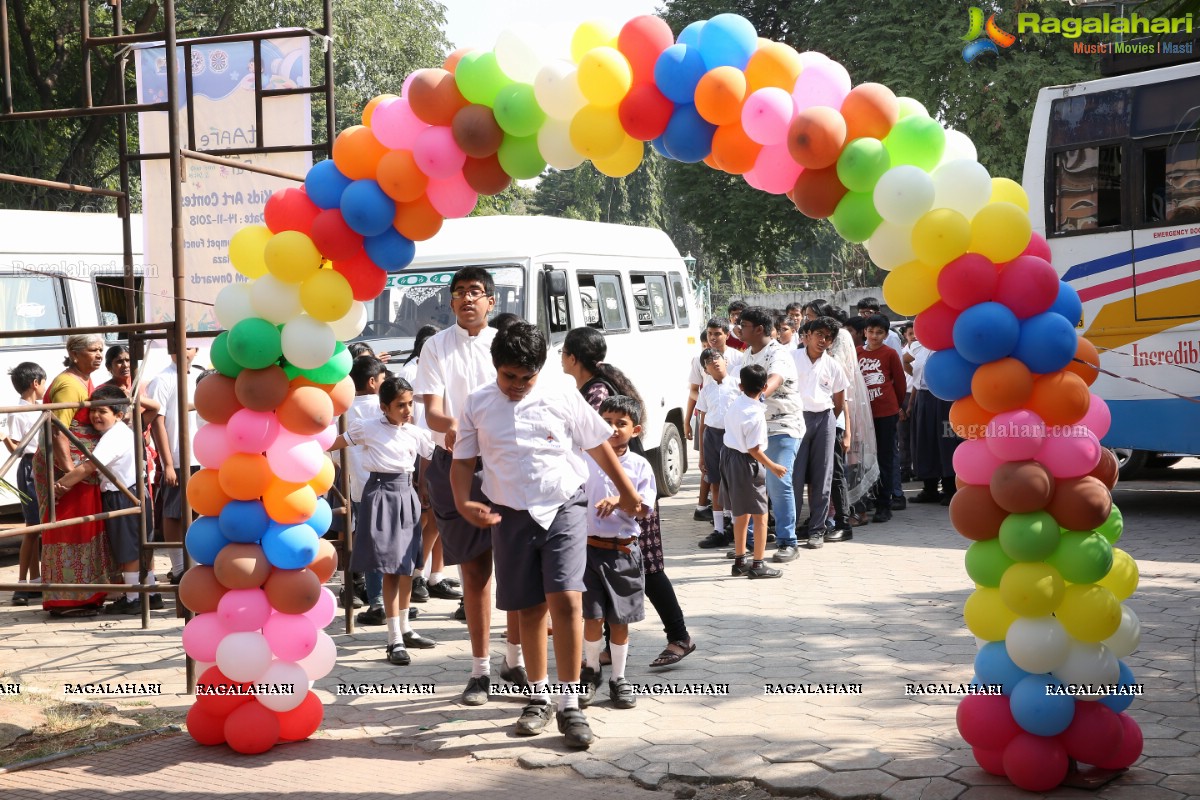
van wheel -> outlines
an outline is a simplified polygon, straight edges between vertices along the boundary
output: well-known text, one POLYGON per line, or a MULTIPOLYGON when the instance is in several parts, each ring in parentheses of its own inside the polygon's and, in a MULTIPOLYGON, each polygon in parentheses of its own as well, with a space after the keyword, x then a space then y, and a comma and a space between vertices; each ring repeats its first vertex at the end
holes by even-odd
POLYGON ((1146 466, 1149 455, 1147 451, 1124 448, 1112 448, 1113 452, 1117 459, 1119 479, 1123 481, 1136 478, 1146 466))
POLYGON ((685 453, 683 439, 678 428, 674 423, 669 422, 664 425, 661 443, 653 452, 650 460, 653 467, 659 497, 673 496, 680 490, 683 478, 685 453))

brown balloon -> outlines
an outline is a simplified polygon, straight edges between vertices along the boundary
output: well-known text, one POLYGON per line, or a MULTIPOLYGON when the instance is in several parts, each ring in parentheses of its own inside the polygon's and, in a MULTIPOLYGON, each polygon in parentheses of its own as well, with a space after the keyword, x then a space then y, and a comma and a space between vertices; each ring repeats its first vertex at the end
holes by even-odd
POLYGON ((225 424, 232 415, 243 407, 237 398, 235 380, 222 374, 213 374, 196 384, 194 395, 194 404, 199 415, 207 422, 225 424))
POLYGON ((178 585, 178 597, 180 602, 194 613, 204 613, 216 611, 220 598, 229 590, 217 578, 213 567, 204 565, 196 565, 184 573, 178 585))
POLYGON ((242 369, 235 381, 235 391, 237 399, 244 407, 260 412, 273 411, 285 400, 289 389, 289 379, 285 371, 277 365, 271 365, 261 370, 242 369))
POLYGON ((333 412, 335 416, 339 416, 347 411, 352 406, 355 393, 353 379, 348 376, 335 384, 323 387, 329 395, 333 405, 333 412))
POLYGON ((1112 501, 1108 488, 1104 483, 1095 477, 1086 476, 1078 479, 1058 481, 1053 498, 1045 510, 1052 515, 1061 527, 1070 530, 1085 531, 1095 529, 1106 521, 1111 511, 1112 501))
POLYGON ((486 195, 495 195, 507 189, 512 182, 512 178, 505 172, 496 155, 492 155, 485 158, 467 158, 463 168, 463 175, 469 186, 478 193, 486 195))
POLYGON ((1006 462, 996 469, 991 478, 990 485, 991 495, 996 504, 1010 513, 1029 513, 1043 509, 1050 501, 1054 494, 1055 482, 1051 474, 1043 465, 1035 461, 1006 462))
POLYGON ((1001 507, 992 499, 989 487, 977 485, 966 485, 957 490, 949 506, 949 514, 952 525, 963 536, 974 541, 984 541, 998 536, 1001 524, 1009 513, 1001 507))
POLYGON ((451 128, 456 143, 470 158, 485 158, 495 154, 503 142, 504 132, 497 123, 492 109, 486 106, 474 104, 461 109, 455 114, 451 128))
POLYGON ((825 169, 835 165, 847 141, 847 123, 838 111, 826 106, 813 106, 798 112, 793 118, 788 129, 787 144, 792 159, 807 169, 825 169))
POLYGON ((413 74, 407 92, 409 104, 415 116, 430 125, 447 126, 451 125, 457 112, 468 104, 459 91, 453 74, 443 69, 432 68, 419 70, 413 74))
POLYGON ((272 568, 262 548, 255 544, 232 543, 225 546, 219 551, 213 567, 216 578, 221 584, 230 589, 248 589, 261 587, 270 574, 272 568))
POLYGON ((281 425, 293 433, 305 435, 314 435, 322 432, 332 423, 334 416, 333 402, 328 394, 319 386, 299 386, 292 389, 277 410, 277 416, 281 425))
POLYGON ((327 583, 337 569, 338 563, 337 551, 332 542, 326 539, 320 539, 317 555, 307 568, 315 573, 321 584, 327 583))
POLYGON ((806 169, 801 173, 789 195, 798 210, 807 217, 818 219, 827 218, 833 214, 838 204, 848 191, 838 178, 835 166, 822 169, 806 169))
POLYGON ((1109 448, 1102 448, 1100 460, 1096 467, 1089 473, 1090 477, 1095 477, 1107 486, 1111 492, 1119 480, 1119 464, 1116 456, 1109 448))
POLYGON ((319 599, 322 587, 318 576, 307 568, 286 570, 276 568, 272 570, 263 588, 272 607, 282 613, 291 614, 302 614, 313 608, 319 599))

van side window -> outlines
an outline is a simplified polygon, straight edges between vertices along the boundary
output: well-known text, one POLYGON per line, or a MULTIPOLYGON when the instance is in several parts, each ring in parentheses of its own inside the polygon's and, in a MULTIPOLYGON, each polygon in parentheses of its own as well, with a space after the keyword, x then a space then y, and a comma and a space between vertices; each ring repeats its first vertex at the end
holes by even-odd
POLYGON ((668 327, 673 325, 671 306, 665 275, 639 275, 635 274, 630 276, 638 319, 639 327, 645 329, 649 328, 668 327))
POLYGON ((580 273, 578 277, 581 303, 584 317, 583 324, 608 333, 627 331, 629 327, 619 276, 614 274, 590 274, 580 273))
MULTIPOLYGON (((71 325, 66 313, 61 278, 38 275, 0 275, 0 330, 14 331, 62 328, 71 325)), ((16 337, 3 340, 3 347, 38 346, 58 345, 66 341, 62 335, 16 337)))
MULTIPOLYGON (((551 296, 548 277, 549 273, 541 270, 538 274, 539 288, 539 295, 541 299, 541 312, 539 316, 539 326, 549 342, 554 345, 560 343, 571 328, 569 305, 569 299, 566 295, 558 296, 551 296)), ((562 275, 565 282, 565 271, 554 270, 562 275)))
POLYGON ((690 323, 687 302, 688 293, 685 288, 686 284, 679 273, 673 272, 669 274, 671 286, 671 291, 674 302, 675 314, 676 322, 679 327, 687 327, 690 323))
POLYGON ((124 324, 144 321, 144 305, 141 301, 143 284, 143 280, 141 276, 134 275, 134 295, 137 299, 135 306, 136 319, 129 319, 124 277, 120 275, 100 275, 95 277, 95 281, 98 304, 101 315, 108 313, 115 315, 117 324, 124 324))

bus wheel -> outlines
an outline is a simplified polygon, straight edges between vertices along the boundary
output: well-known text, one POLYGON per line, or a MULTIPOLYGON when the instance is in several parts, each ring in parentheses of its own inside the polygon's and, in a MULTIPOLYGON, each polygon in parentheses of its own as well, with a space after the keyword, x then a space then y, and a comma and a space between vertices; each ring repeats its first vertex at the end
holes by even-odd
POLYGON ((1117 458, 1119 475, 1120 480, 1128 480, 1137 478, 1146 465, 1149 455, 1147 451, 1124 448, 1112 448, 1113 452, 1117 458))
POLYGON ((674 496, 681 487, 683 478, 685 453, 683 439, 677 426, 672 422, 668 422, 664 425, 661 443, 648 457, 653 467, 659 497, 674 496))

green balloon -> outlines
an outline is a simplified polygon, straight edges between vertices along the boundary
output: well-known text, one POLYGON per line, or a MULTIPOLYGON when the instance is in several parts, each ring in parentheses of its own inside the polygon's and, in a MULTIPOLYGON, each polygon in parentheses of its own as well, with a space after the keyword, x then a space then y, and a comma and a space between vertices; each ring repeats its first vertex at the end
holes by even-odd
POLYGON ((547 117, 536 100, 533 86, 526 83, 511 83, 500 90, 495 99, 494 113, 497 124, 508 134, 517 137, 535 136, 547 117))
POLYGON ((299 373, 314 383, 323 384, 333 384, 339 382, 347 376, 354 361, 344 343, 338 342, 335 348, 334 353, 326 363, 319 367, 308 370, 300 370, 299 373))
POLYGON ((1108 519, 1097 528, 1096 532, 1102 535, 1110 544, 1114 544, 1121 538, 1123 531, 1123 515, 1114 503, 1111 509, 1108 519))
POLYGON ((1060 539, 1060 528, 1054 517, 1044 511, 1022 514, 1010 514, 1001 525, 999 533, 999 543, 1006 555, 1016 561, 1042 561, 1049 557, 1058 547, 1060 539))
POLYGON ((857 243, 866 242, 882 222, 882 218, 875 209, 872 194, 868 192, 848 192, 839 202, 830 220, 840 236, 848 241, 857 243))
POLYGON ((897 121, 883 141, 890 156, 892 166, 903 165, 914 165, 928 172, 932 171, 939 163, 945 148, 945 132, 940 123, 928 117, 916 115, 911 115, 897 121))
POLYGON ((525 180, 537 177, 546 168, 546 163, 541 154, 537 144, 537 136, 516 137, 506 134, 497 154, 500 165, 504 171, 514 179, 525 180))
POLYGON ((473 52, 465 54, 458 63, 454 72, 455 80, 460 93, 471 103, 485 105, 490 107, 494 105, 498 92, 511 81, 500 68, 494 51, 482 52, 473 52))
POLYGON ((970 578, 978 585, 998 589, 1003 574, 1015 562, 1005 554, 998 539, 993 539, 974 542, 968 549, 965 556, 966 569, 970 578))
POLYGON ((1098 532, 1066 531, 1061 534, 1058 548, 1046 561, 1057 568, 1065 580, 1078 584, 1084 584, 1097 582, 1106 575, 1112 566, 1113 558, 1112 545, 1098 532))
POLYGON ((269 321, 259 318, 248 318, 239 322, 228 332, 229 336, 227 346, 230 357, 245 369, 261 369, 276 363, 282 355, 281 340, 279 329, 269 321))
POLYGON ((880 178, 890 167, 890 156, 883 143, 876 138, 865 137, 855 139, 847 144, 838 159, 836 168, 839 181, 852 192, 871 193, 880 178))
POLYGON ((242 370, 242 366, 235 361, 228 351, 229 331, 221 332, 214 340, 210 349, 210 357, 213 367, 227 377, 235 378, 242 370))

